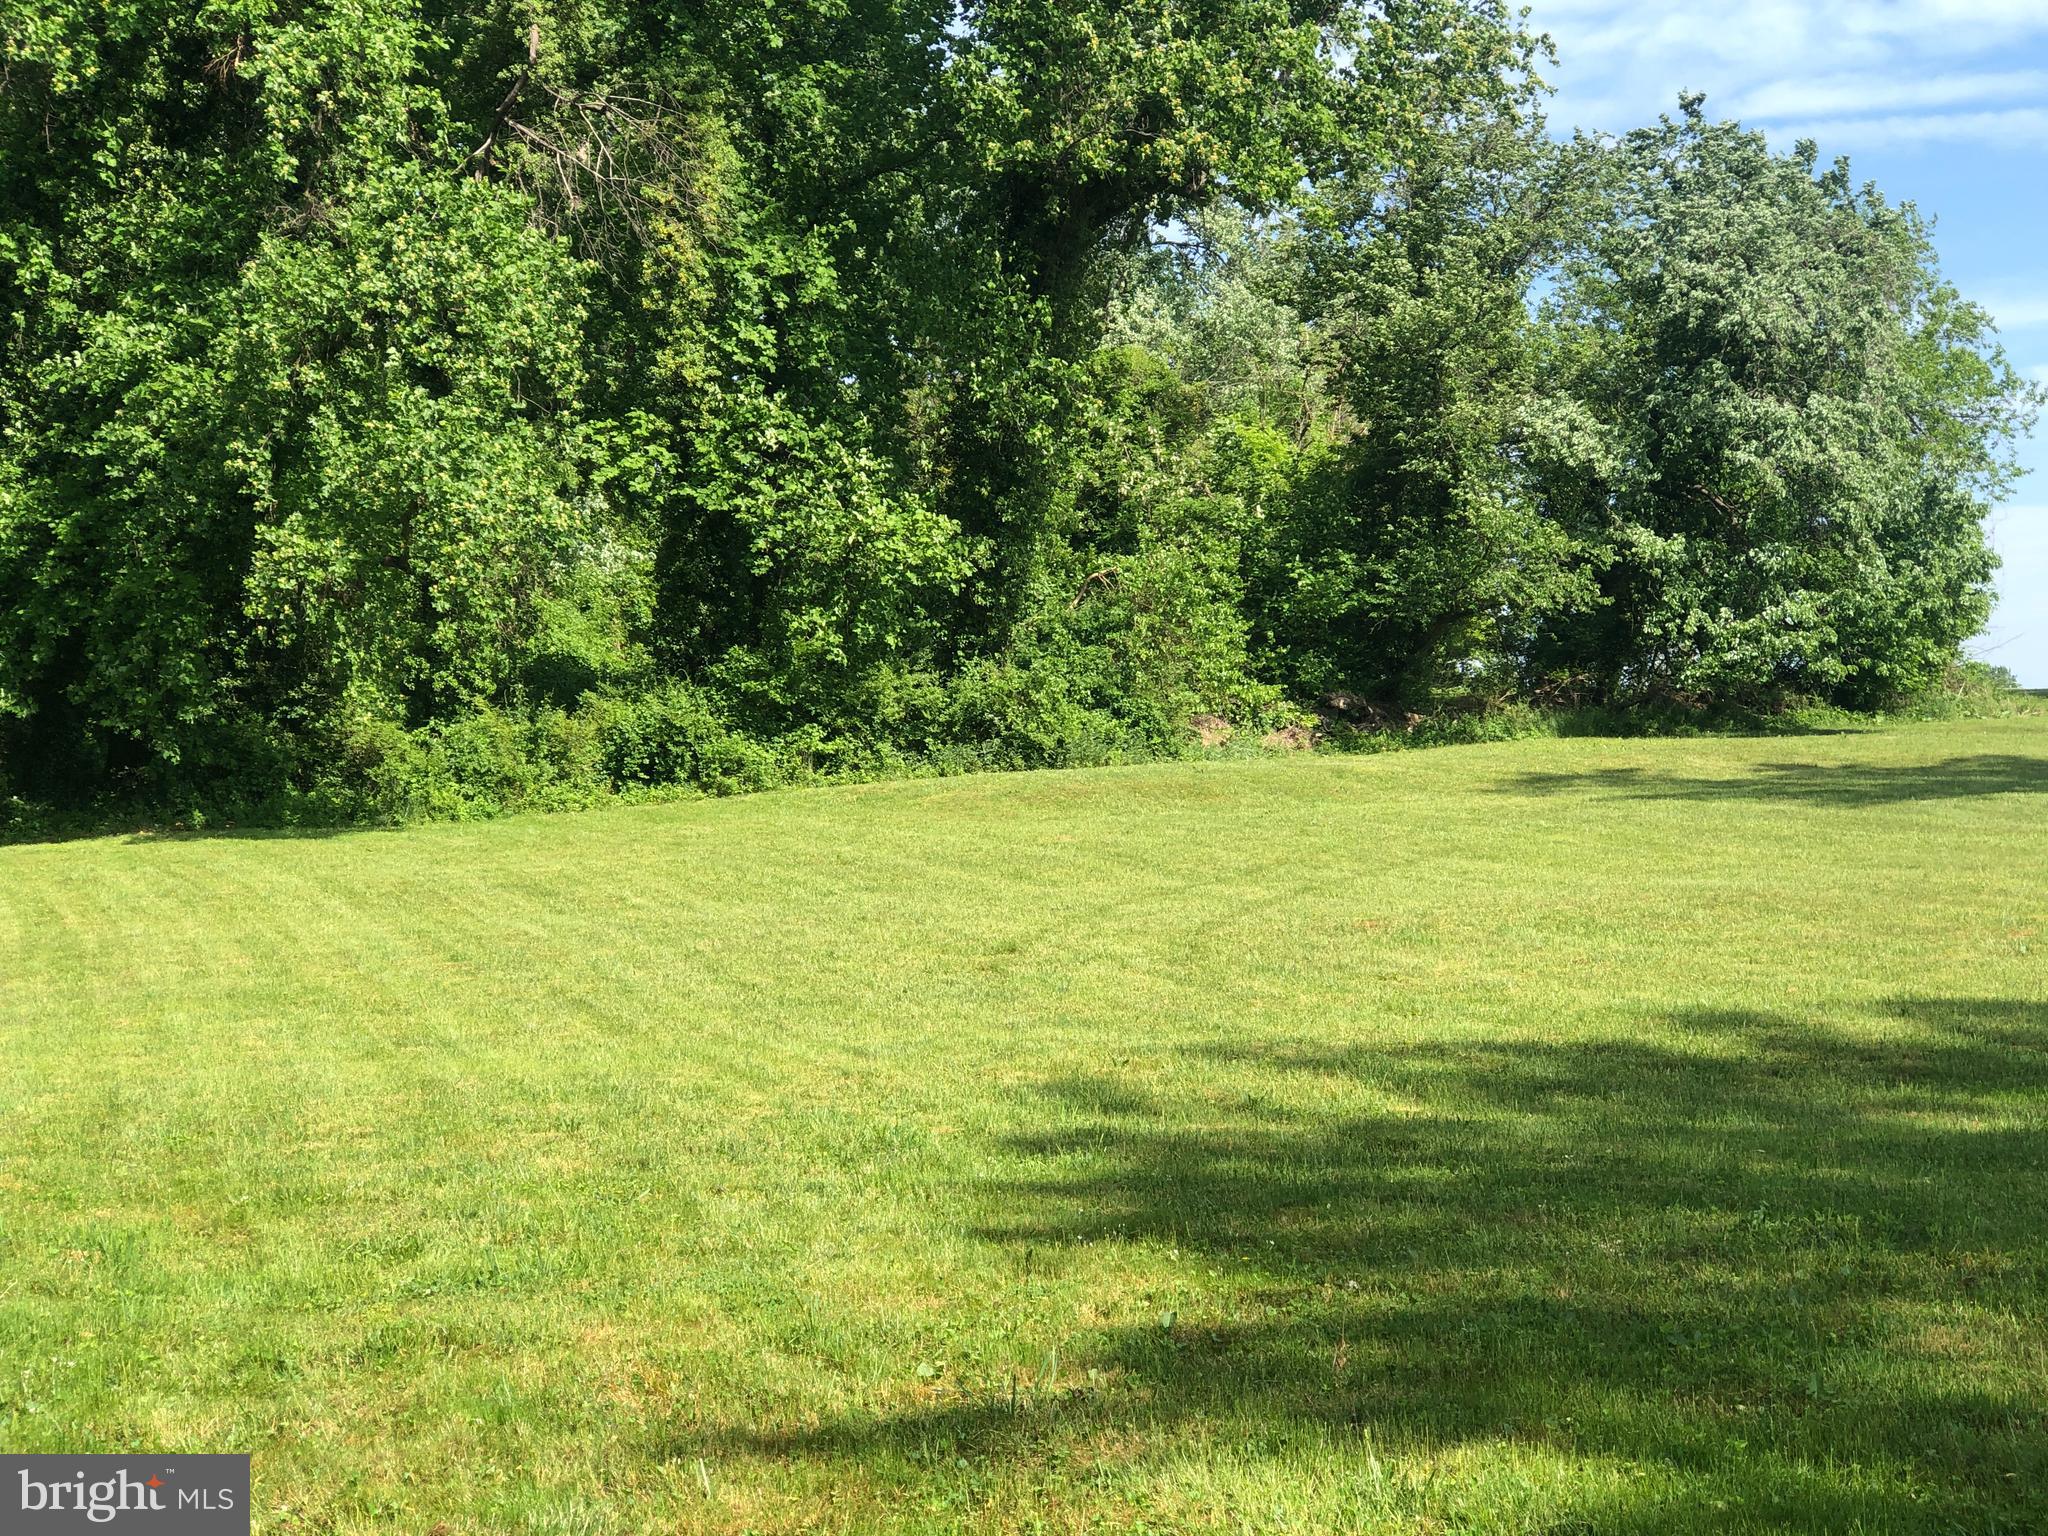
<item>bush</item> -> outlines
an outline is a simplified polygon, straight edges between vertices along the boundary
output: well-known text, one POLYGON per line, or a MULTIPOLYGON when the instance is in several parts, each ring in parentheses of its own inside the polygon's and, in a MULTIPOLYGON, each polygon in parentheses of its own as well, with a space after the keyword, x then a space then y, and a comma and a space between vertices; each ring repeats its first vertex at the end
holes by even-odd
POLYGON ((718 796, 768 789, 794 776, 773 750, 730 729, 704 695, 685 684, 670 684, 633 700, 595 700, 586 711, 595 720, 599 764, 611 790, 689 785, 718 796))

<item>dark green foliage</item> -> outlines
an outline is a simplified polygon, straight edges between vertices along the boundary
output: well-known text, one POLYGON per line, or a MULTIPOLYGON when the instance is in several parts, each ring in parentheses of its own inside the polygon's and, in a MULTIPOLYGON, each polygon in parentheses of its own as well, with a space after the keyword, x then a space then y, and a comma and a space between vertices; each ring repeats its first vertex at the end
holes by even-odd
POLYGON ((1253 735, 1323 706, 1355 724, 1536 701, 1772 708, 1796 696, 1869 706, 1927 687, 1983 619, 1990 567, 1980 524, 2033 404, 1989 341, 1986 319, 1941 282, 1917 217, 1696 115, 1616 144, 1553 145, 1537 112, 1536 44, 1494 0, 1205 0, 1201 5, 843 0, 715 7, 602 0, 0 0, 0 795, 73 813, 234 808, 238 814, 462 814, 693 784, 719 793, 821 775, 1107 761, 1187 751, 1210 716, 1253 735))
POLYGON ((1352 693, 1405 709, 1424 710, 1474 691, 1504 696, 1528 626, 1545 613, 1586 600, 1589 590, 1569 571, 1570 534, 1543 516, 1521 458, 1526 419, 1538 397, 1539 332, 1528 310, 1529 286, 1588 216, 1583 159, 1547 144, 1527 89, 1486 112, 1457 116, 1384 184, 1341 183, 1312 208, 1302 242, 1303 296, 1332 361, 1333 383, 1349 414, 1350 430, 1312 467, 1271 544, 1261 595, 1279 666, 1292 686, 1311 694, 1352 693))

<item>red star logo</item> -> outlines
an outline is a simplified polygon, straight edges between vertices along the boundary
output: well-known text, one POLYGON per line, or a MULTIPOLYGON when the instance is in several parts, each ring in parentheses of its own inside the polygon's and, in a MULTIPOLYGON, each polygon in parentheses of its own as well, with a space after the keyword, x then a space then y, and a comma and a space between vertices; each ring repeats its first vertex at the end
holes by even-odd
POLYGON ((159 1488, 163 1485, 160 1479, 152 1474, 146 1486, 153 1488, 159 1488))

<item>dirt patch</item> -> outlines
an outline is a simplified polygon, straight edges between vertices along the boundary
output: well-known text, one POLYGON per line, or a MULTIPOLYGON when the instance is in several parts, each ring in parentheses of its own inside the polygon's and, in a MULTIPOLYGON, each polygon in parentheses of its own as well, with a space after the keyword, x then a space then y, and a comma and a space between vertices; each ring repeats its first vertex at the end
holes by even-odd
POLYGON ((1318 732, 1305 725, 1294 725, 1270 733, 1261 739, 1261 745, 1266 749, 1280 751, 1309 751, 1315 747, 1319 738, 1318 732))

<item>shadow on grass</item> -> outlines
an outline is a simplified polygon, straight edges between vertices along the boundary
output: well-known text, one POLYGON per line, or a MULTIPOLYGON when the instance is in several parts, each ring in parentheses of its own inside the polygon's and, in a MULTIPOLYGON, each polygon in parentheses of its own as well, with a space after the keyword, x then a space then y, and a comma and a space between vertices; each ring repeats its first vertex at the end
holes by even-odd
MULTIPOLYGON (((1086 1245, 1144 1242, 1181 1254, 1189 1281, 1153 1303, 1178 1315, 1098 1331, 1071 1349, 1102 1384, 960 1400, 738 1439, 729 1449, 916 1461, 934 1448, 1025 1459, 1102 1433, 1145 1446, 1191 1430, 1190 1448, 1307 1442, 1361 1481, 1367 1464, 1454 1446, 1506 1446, 1583 1463, 1654 1468, 1633 1492, 1590 1478, 1544 1529, 1647 1532, 1686 1529, 2036 1530, 2048 1469, 2048 1412, 2038 1392, 2048 1245, 2048 1008, 1995 1000, 1903 999, 1855 1033, 1764 1013, 1700 1012, 1668 1020, 1656 1038, 1429 1050, 1219 1047, 1203 1056, 1221 1080, 1302 1104, 1335 1097, 1345 1111, 1259 1109, 1257 1099, 1166 1103, 1074 1077, 1045 1085, 1077 1129, 1011 1143, 1036 1173, 1000 1191, 1005 1218, 979 1234, 1042 1266, 1086 1245)), ((1421 1518, 1389 1492, 1378 1517, 1421 1518)))
POLYGON ((180 824, 148 825, 132 820, 109 819, 56 826, 0 827, 0 854, 10 848, 42 847, 92 841, 117 841, 130 846, 206 841, 301 841, 330 839, 402 830, 397 824, 372 820, 298 825, 226 825, 195 828, 180 824))
POLYGON ((1851 808, 1991 795, 2048 793, 2048 759, 2009 755, 1982 755, 1926 765, 1822 764, 1780 763, 1759 765, 1752 773, 1734 778, 1679 777, 1639 768, 1621 767, 1572 773, 1539 773, 1520 776, 1503 786, 1502 793, 1533 795, 1602 794, 1624 799, 1705 801, 1753 799, 1851 808))

